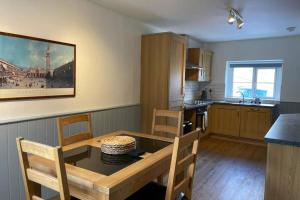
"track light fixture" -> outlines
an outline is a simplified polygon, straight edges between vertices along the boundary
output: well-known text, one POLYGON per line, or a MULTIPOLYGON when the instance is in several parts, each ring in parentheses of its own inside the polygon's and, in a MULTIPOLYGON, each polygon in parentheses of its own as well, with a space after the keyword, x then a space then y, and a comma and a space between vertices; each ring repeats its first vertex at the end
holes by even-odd
POLYGON ((244 24, 244 22, 238 18, 237 21, 237 28, 240 29, 241 29, 244 24))
POLYGON ((232 9, 230 9, 228 18, 228 22, 229 24, 233 24, 236 20, 235 15, 232 9))
POLYGON ((229 9, 229 14, 227 22, 230 24, 233 24, 236 20, 237 24, 237 28, 240 29, 243 27, 244 23, 244 21, 242 17, 237 10, 236 10, 232 8, 229 9))

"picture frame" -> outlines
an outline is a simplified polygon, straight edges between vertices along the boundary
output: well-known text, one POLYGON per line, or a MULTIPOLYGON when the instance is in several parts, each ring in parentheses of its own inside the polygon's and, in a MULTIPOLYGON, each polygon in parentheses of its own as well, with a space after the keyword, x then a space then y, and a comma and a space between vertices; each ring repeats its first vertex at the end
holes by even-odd
POLYGON ((71 97, 75 97, 76 93, 76 45, 68 43, 45 39, 22 35, 3 32, 0 32, 0 101, 11 100, 46 98, 71 97))

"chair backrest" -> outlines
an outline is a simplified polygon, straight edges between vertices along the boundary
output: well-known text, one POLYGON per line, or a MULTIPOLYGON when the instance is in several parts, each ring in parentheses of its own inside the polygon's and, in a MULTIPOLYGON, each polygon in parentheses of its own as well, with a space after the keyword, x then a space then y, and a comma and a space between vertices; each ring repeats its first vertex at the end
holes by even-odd
POLYGON ((166 133, 171 134, 175 136, 180 136, 182 127, 182 112, 180 111, 161 110, 160 110, 154 109, 153 113, 152 128, 151 134, 153 135, 158 132, 162 133, 166 133), (158 124, 157 122, 159 117, 162 117, 167 119, 166 123, 164 124, 158 124), (173 119, 177 120, 176 125, 176 126, 169 125, 169 124, 168 120, 172 120, 173 119))
POLYGON ((165 200, 173 200, 178 197, 180 193, 184 193, 187 198, 191 200, 193 180, 198 149, 199 137, 200 130, 196 130, 189 133, 181 137, 177 137, 175 138, 173 151, 170 170, 169 175, 165 200), (178 184, 176 178, 178 174, 183 175, 182 179, 178 184))
POLYGON ((57 118, 58 137, 60 146, 65 146, 74 143, 84 140, 89 139, 93 137, 92 129, 91 116, 90 114, 81 114, 79 115, 74 115, 70 116, 62 117, 57 118), (77 133, 71 136, 65 138, 64 127, 71 124, 77 123, 79 122, 87 122, 87 131, 85 132, 77 133))
POLYGON ((40 191, 36 191, 36 185, 38 184, 54 190, 60 193, 60 200, 69 200, 70 198, 69 190, 68 186, 66 172, 62 152, 62 147, 53 147, 30 141, 26 140, 23 138, 17 138, 16 141, 17 145, 20 164, 23 177, 24 187, 25 185, 26 200, 32 200, 43 199, 40 197, 40 191), (28 156, 33 155, 41 157, 49 160, 54 161, 55 165, 56 173, 56 178, 52 175, 36 170, 30 167, 28 156))

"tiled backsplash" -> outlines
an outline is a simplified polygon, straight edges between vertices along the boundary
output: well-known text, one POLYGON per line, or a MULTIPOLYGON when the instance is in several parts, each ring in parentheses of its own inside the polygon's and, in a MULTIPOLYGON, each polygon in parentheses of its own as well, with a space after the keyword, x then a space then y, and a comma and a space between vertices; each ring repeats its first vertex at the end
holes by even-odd
POLYGON ((207 82, 188 81, 186 81, 185 84, 185 99, 184 97, 185 102, 197 99, 200 99, 202 91, 202 90, 206 89, 208 94, 208 99, 221 100, 225 99, 224 98, 224 84, 211 83, 207 82), (210 88, 212 92, 210 94, 210 88))
POLYGON ((202 91, 208 83, 206 82, 189 81, 186 81, 185 84, 185 96, 184 100, 185 102, 197 99, 200 99, 202 91))
POLYGON ((225 84, 219 83, 214 83, 212 82, 208 84, 204 87, 208 90, 206 91, 209 91, 211 90, 210 96, 209 94, 210 99, 217 100, 224 100, 225 92, 225 84))

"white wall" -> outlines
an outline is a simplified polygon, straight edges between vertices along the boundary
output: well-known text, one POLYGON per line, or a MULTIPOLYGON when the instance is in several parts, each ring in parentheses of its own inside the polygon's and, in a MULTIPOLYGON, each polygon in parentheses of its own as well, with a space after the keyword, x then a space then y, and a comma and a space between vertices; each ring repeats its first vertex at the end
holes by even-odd
POLYGON ((15 0, 0 0, 1 10, 1 15, 0 23, 1 31, 72 43, 77 45, 76 92, 76 98, 70 98, 0 102, 0 122, 24 118, 37 117, 41 115, 50 115, 60 113, 65 113, 119 106, 139 103, 140 77, 140 42, 141 34, 151 32, 150 27, 143 24, 128 17, 123 16, 101 7, 91 1, 85 0, 15 0))
POLYGON ((188 42, 187 47, 190 48, 199 48, 203 47, 204 43, 194 38, 190 37, 188 37, 188 41, 187 44, 188 42))
POLYGON ((226 61, 241 60, 261 60, 282 59, 284 60, 281 95, 281 101, 296 102, 300 102, 300 88, 299 90, 300 82, 300 36, 295 36, 293 37, 272 38, 266 39, 248 40, 238 41, 207 43, 206 47, 214 52, 212 71, 212 81, 211 86, 215 91, 215 97, 219 97, 224 94, 225 73, 226 61))

